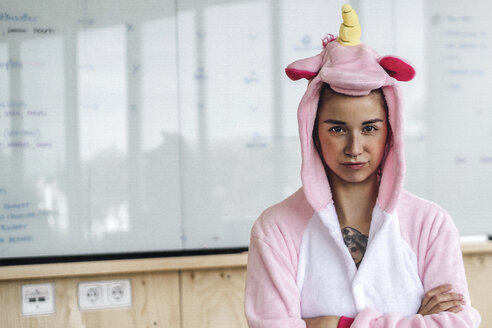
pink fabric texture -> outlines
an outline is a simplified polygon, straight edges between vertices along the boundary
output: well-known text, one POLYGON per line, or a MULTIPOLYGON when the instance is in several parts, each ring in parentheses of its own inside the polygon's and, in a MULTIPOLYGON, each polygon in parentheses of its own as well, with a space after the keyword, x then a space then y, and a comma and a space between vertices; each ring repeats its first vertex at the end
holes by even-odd
POLYGON ((314 212, 300 189, 294 194, 279 204, 268 209, 260 215, 263 219, 256 222, 251 234, 251 241, 249 249, 245 304, 245 312, 250 327, 265 328, 302 328, 306 327, 305 322, 301 319, 300 304, 300 293, 296 285, 296 280, 299 251, 303 231, 314 212))
MULTIPOLYGON (((251 232, 245 295, 245 312, 249 327, 288 328, 306 328, 301 311, 302 295, 320 292, 316 290, 300 291, 298 275, 301 265, 300 254, 310 222, 316 217, 322 217, 333 203, 330 186, 322 163, 312 141, 312 134, 320 92, 323 83, 328 83, 335 91, 354 96, 366 95, 373 89, 382 88, 389 111, 389 120, 393 135, 392 146, 386 152, 377 201, 377 205, 392 221, 397 235, 387 239, 396 241, 401 249, 411 252, 407 270, 416 270, 415 277, 425 292, 439 285, 452 284, 455 291, 465 295, 466 304, 460 313, 443 312, 433 315, 423 316, 416 314, 384 313, 380 309, 361 306, 352 323, 345 313, 325 313, 343 317, 338 327, 479 327, 481 315, 471 306, 464 270, 458 232, 447 212, 437 205, 417 197, 403 190, 405 167, 403 145, 403 120, 401 93, 396 79, 390 75, 405 79, 411 77, 413 68, 404 60, 391 58, 383 61, 385 67, 381 66, 380 57, 374 50, 363 44, 350 47, 343 46, 336 42, 328 42, 320 54, 306 59, 296 61, 286 68, 289 77, 306 77, 312 79, 299 105, 298 117, 302 162, 301 172, 302 188, 282 202, 264 211, 255 223, 251 232)), ((357 293, 370 304, 373 288, 363 277, 357 277, 363 284, 357 293)), ((315 256, 337 257, 327 249, 325 254, 321 251, 315 256)), ((379 262, 365 264, 363 258, 360 271, 364 265, 367 273, 370 265, 377 266, 379 262)), ((374 261, 391 262, 390 258, 373 257, 374 261)), ((331 230, 327 238, 340 231, 331 230)), ((392 300, 384 300, 390 307, 392 300)), ((383 239, 387 236, 377 235, 378 239, 383 239)), ((399 270, 406 270, 405 264, 399 270)))
POLYGON ((307 58, 302 60, 292 67, 288 66, 285 70, 288 77, 293 80, 297 80, 303 78, 310 79, 316 76, 318 72, 318 70, 322 63, 323 58, 321 53, 317 55, 309 58, 307 58))

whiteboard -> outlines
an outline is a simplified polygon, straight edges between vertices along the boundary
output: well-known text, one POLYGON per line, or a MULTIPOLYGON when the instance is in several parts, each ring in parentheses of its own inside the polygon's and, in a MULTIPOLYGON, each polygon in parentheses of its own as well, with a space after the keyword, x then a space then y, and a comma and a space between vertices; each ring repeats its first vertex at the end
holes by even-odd
POLYGON ((428 196, 445 207, 455 219, 459 229, 464 234, 492 233, 492 101, 490 94, 492 87, 492 35, 487 25, 488 18, 492 9, 491 1, 475 1, 466 3, 458 2, 433 1, 426 12, 429 25, 427 44, 432 55, 428 57, 429 71, 427 105, 427 156, 426 163, 428 178, 428 196))
MULTIPOLYGON (((283 67, 295 60, 317 54, 321 49, 321 39, 327 32, 338 33, 341 5, 346 1, 271 1, 181 0, 174 2, 151 0, 132 2, 120 0, 58 1, 6 0, 0 18, 0 258, 13 258, 212 249, 247 248, 252 223, 263 210, 299 189, 300 153, 295 112, 307 84, 303 81, 293 82, 284 77, 283 67)), ((486 201, 492 187, 483 182, 491 180, 492 130, 487 125, 492 116, 486 95, 490 81, 490 35, 479 15, 491 9, 485 1, 476 2, 484 9, 477 11, 442 1, 438 2, 377 0, 372 2, 352 1, 359 13, 363 31, 362 39, 384 55, 393 54, 409 59, 417 68, 418 78, 403 87, 406 96, 405 129, 407 164, 406 189, 437 202, 450 211, 462 234, 492 233, 492 204, 486 201), (450 43, 460 44, 461 35, 481 30, 478 49, 449 48, 450 43), (457 69, 466 69, 471 75, 461 76, 457 69)))

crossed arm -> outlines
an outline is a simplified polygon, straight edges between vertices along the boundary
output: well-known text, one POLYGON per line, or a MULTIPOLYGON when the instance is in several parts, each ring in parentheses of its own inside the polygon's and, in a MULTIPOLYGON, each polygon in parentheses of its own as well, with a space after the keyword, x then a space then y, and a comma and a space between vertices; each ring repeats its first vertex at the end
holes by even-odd
MULTIPOLYGON (((448 312, 456 313, 462 310, 462 307, 465 303, 463 295, 451 292, 452 286, 448 284, 445 284, 429 290, 423 297, 420 308, 417 314, 419 314, 423 316, 447 311, 448 312)), ((337 328, 341 317, 335 316, 323 316, 321 317, 309 318, 303 319, 306 323, 307 328, 337 328)))

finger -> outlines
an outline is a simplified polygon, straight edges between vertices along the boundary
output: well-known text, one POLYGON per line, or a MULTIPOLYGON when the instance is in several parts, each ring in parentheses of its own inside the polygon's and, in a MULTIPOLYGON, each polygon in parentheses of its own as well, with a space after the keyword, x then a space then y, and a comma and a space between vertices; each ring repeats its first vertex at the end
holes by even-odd
POLYGON ((442 293, 444 294, 439 294, 432 297, 427 304, 427 307, 431 308, 435 306, 440 303, 452 301, 462 301, 464 296, 458 293, 442 293))
POLYGON ((441 294, 433 296, 429 301, 425 307, 427 309, 431 309, 441 304, 444 304, 448 302, 457 302, 457 304, 461 304, 463 300, 463 296, 461 294, 455 293, 443 293, 445 294, 441 294))
POLYGON ((435 314, 443 312, 448 312, 457 313, 463 310, 463 306, 459 305, 458 306, 454 306, 446 310, 442 311, 434 311, 427 313, 430 314, 435 314))
POLYGON ((436 311, 432 309, 438 306, 437 311, 438 312, 448 309, 441 307, 444 306, 440 303, 451 302, 456 302, 456 304, 465 304, 464 298, 461 294, 455 293, 447 293, 443 294, 436 295, 429 300, 425 306, 421 306, 418 313, 425 314, 429 314, 436 311))
POLYGON ((424 298, 421 305, 425 307, 432 297, 439 294, 444 293, 452 289, 452 286, 449 284, 445 284, 436 287, 430 290, 425 293, 424 298))
POLYGON ((448 311, 456 307, 462 307, 460 306, 464 303, 461 301, 452 301, 448 302, 443 302, 438 304, 432 308, 429 312, 431 314, 439 313, 441 312, 448 311))
POLYGON ((439 294, 445 293, 451 290, 452 289, 452 285, 448 284, 444 284, 436 287, 426 292, 426 293, 422 302, 422 306, 426 308, 427 304, 431 299, 433 297, 439 294))
POLYGON ((457 313, 463 310, 463 306, 457 306, 453 307, 446 311, 449 311, 447 312, 457 313))

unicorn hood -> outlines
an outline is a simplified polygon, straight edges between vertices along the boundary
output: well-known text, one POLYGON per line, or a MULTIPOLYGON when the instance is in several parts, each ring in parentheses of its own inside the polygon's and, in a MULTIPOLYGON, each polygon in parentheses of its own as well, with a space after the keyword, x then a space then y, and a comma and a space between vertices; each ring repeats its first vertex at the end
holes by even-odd
POLYGON ((286 72, 291 79, 307 78, 310 82, 298 108, 298 117, 302 159, 301 176, 305 198, 314 211, 303 232, 299 250, 296 284, 301 293, 301 312, 303 317, 315 317, 328 313, 343 314, 351 317, 369 307, 379 309, 386 313, 394 312, 409 315, 417 312, 422 298, 423 287, 418 274, 418 266, 415 254, 401 234, 400 217, 407 217, 400 209, 405 168, 403 144, 401 93, 397 82, 414 78, 415 72, 411 65, 401 59, 391 56, 380 57, 376 51, 360 42, 360 27, 356 13, 348 4, 342 8, 343 21, 338 38, 329 36, 323 40, 323 50, 316 56, 294 62, 287 67, 286 72), (314 144, 312 136, 321 91, 324 83, 329 84, 334 91, 350 96, 367 96, 372 90, 381 88, 388 108, 388 117, 392 138, 383 156, 377 200, 372 212, 370 227, 363 257, 359 267, 355 266, 352 250, 348 250, 342 233, 329 183, 322 160, 314 144))
POLYGON ((298 108, 298 119, 302 158, 301 177, 305 196, 315 211, 321 211, 334 202, 323 164, 312 140, 312 135, 322 84, 327 83, 336 92, 351 96, 359 96, 368 95, 371 90, 382 88, 388 109, 388 117, 392 132, 392 147, 387 150, 381 178, 377 203, 382 210, 388 213, 393 212, 402 189, 405 171, 403 144, 401 92, 398 85, 398 81, 409 81, 416 75, 412 66, 405 60, 392 56, 380 57, 375 50, 360 42, 361 31, 357 15, 350 5, 343 5, 342 10, 343 22, 340 27, 339 38, 329 35, 323 39, 323 50, 318 55, 293 62, 286 69, 286 73, 290 79, 295 80, 304 78, 311 80, 298 108))

